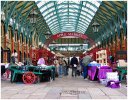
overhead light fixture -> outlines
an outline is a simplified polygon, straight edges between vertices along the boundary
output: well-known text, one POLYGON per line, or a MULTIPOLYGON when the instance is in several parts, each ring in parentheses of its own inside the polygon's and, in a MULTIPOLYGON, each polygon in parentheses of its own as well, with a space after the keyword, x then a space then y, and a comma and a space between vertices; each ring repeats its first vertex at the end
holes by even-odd
POLYGON ((30 20, 30 23, 35 24, 37 20, 38 16, 38 14, 34 9, 30 12, 29 16, 30 20))
POLYGON ((47 40, 51 35, 51 34, 48 30, 47 33, 44 34, 47 40))
POLYGON ((99 30, 100 24, 96 21, 94 21, 92 25, 93 30, 94 34, 95 32, 99 32, 99 30))

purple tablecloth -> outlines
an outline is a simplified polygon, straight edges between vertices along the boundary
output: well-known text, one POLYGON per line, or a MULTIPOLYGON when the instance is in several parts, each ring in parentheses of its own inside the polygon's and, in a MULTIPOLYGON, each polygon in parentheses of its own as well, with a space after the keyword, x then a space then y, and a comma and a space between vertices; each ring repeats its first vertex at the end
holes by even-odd
POLYGON ((94 80, 94 78, 96 74, 96 72, 97 66, 91 66, 93 67, 89 67, 88 71, 88 75, 90 79, 90 80, 94 80))
POLYGON ((106 79, 106 73, 108 72, 112 72, 112 69, 108 68, 109 69, 104 68, 106 69, 99 69, 98 74, 98 79, 106 79))
MULTIPOLYGON (((112 71, 111 67, 106 66, 102 66, 98 71, 98 77, 97 75, 98 79, 106 79, 106 73, 108 72, 112 72, 112 71)), ((88 75, 90 79, 90 80, 94 80, 95 74, 96 76, 97 66, 91 66, 93 67, 89 67, 88 71, 88 75)))

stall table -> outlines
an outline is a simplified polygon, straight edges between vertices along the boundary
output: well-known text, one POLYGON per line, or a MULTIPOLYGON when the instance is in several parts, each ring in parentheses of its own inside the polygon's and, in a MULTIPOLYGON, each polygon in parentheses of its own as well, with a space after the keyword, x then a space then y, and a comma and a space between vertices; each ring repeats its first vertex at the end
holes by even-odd
POLYGON ((8 68, 11 70, 11 82, 14 82, 16 79, 17 74, 22 74, 23 78, 22 76, 23 81, 26 80, 31 80, 27 83, 31 83, 30 84, 35 82, 35 81, 38 75, 38 78, 42 79, 40 78, 47 72, 45 71, 50 71, 50 75, 51 79, 55 80, 55 67, 53 66, 48 66, 44 67, 40 66, 29 66, 31 65, 23 66, 12 65, 8 68))

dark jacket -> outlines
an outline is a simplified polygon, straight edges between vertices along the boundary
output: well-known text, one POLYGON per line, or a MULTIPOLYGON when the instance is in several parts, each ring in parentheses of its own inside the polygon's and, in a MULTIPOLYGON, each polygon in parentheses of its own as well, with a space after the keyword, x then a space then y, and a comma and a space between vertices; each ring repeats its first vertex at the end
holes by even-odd
POLYGON ((71 60, 70 66, 71 64, 73 67, 73 63, 74 64, 78 65, 78 59, 75 57, 74 56, 71 60))

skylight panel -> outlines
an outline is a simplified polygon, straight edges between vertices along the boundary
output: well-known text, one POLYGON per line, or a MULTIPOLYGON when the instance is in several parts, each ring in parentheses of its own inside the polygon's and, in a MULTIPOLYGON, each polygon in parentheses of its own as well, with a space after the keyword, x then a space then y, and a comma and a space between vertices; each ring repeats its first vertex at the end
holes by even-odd
POLYGON ((52 8, 48 10, 50 12, 55 10, 55 8, 52 8))
POLYGON ((57 27, 50 27, 51 30, 59 30, 59 26, 55 26, 57 27))
POLYGON ((88 13, 90 13, 93 17, 95 13, 89 10, 88 9, 88 13))
POLYGON ((87 18, 85 19, 89 22, 91 21, 87 18))
POLYGON ((57 22, 57 16, 54 16, 46 20, 49 22, 49 21, 52 22, 50 21, 51 19, 55 21, 56 20, 57 22), (56 19, 55 20, 55 18, 56 18, 56 19))
POLYGON ((80 21, 79 22, 78 27, 80 25, 86 27, 88 26, 88 23, 84 23, 80 21))
POLYGON ((79 15, 77 13, 71 12, 70 11, 69 15, 73 15, 74 16, 79 15))
POLYGON ((46 2, 41 1, 43 2, 41 2, 37 4, 38 8, 39 8, 46 2))
POLYGON ((90 4, 88 3, 87 2, 86 7, 90 7, 90 4))
POLYGON ((88 9, 86 7, 82 7, 82 10, 86 11, 87 13, 88 11, 88 9))
POLYGON ((90 8, 94 11, 96 12, 97 10, 97 8, 91 5, 90 4, 90 8))
POLYGON ((57 4, 60 4, 64 1, 57 1, 57 4))
POLYGON ((101 4, 96 1, 92 1, 92 3, 98 7, 101 6, 99 5, 101 4))
POLYGON ((82 26, 86 27, 90 24, 87 23, 87 24, 79 22, 78 26, 82 26))
POLYGON ((55 4, 52 2, 46 5, 48 8, 49 8, 55 4))
POLYGON ((81 10, 81 14, 85 15, 86 13, 82 11, 81 10))
POLYGON ((66 12, 67 14, 67 9, 62 9, 58 10, 58 12, 66 12))
POLYGON ((68 15, 66 12, 64 12, 62 13, 59 14, 60 17, 68 15))
POLYGON ((42 12, 43 12, 48 8, 45 6, 39 10, 41 11, 42 12))
POLYGON ((92 18, 92 16, 91 16, 88 14, 86 15, 89 20, 93 19, 92 18))
POLYGON ((49 13, 47 11, 43 13, 42 12, 43 16, 45 16, 49 13))
POLYGON ((75 8, 79 8, 79 6, 77 5, 71 5, 71 7, 75 8))
POLYGON ((80 33, 84 34, 85 31, 77 30, 78 33, 80 33))
POLYGON ((80 4, 80 1, 78 0, 73 0, 74 3, 79 4, 80 4))
POLYGON ((54 26, 52 25, 58 24, 58 21, 54 22, 54 21, 51 21, 55 23, 48 23, 49 27, 54 26))
POLYGON ((73 9, 69 9, 69 12, 77 12, 77 11, 73 9))
POLYGON ((84 7, 85 6, 87 2, 83 2, 84 7))

